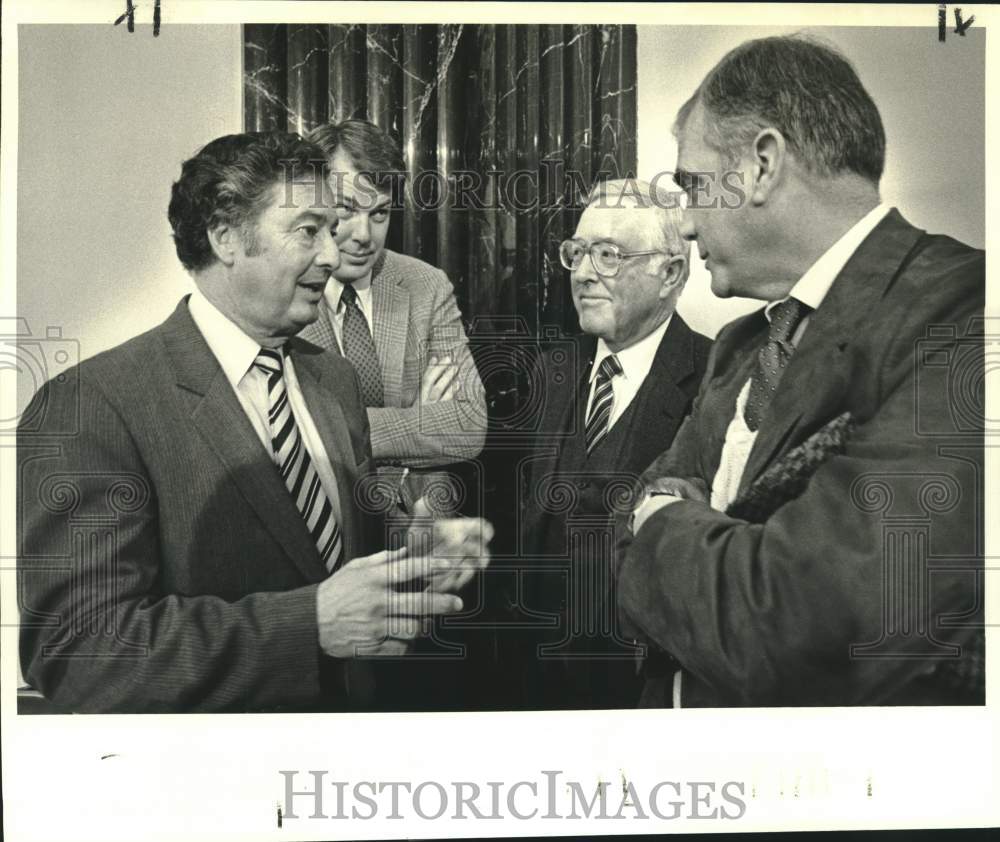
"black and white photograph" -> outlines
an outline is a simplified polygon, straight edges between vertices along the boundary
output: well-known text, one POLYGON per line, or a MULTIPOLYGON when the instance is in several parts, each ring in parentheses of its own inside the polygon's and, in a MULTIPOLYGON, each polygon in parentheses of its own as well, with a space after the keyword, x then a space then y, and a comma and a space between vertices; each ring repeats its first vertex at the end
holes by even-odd
POLYGON ((998 210, 987 190, 992 76, 985 47, 992 9, 944 5, 204 2, 97 0, 4 4, 2 168, 3 784, 10 839, 352 839, 992 827, 1000 823, 997 751, 993 461, 1000 312, 987 298, 986 252, 998 210))

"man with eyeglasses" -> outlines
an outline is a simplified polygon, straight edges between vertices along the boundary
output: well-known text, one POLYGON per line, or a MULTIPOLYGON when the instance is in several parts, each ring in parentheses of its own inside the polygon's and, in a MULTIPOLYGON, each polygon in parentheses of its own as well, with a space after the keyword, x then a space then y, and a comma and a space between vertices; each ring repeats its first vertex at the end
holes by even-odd
POLYGON ((680 212, 676 196, 656 191, 648 183, 628 179, 603 182, 593 189, 573 237, 561 244, 560 260, 570 272, 573 299, 584 335, 574 370, 559 372, 560 364, 551 355, 543 361, 547 391, 541 422, 542 442, 531 461, 523 496, 522 558, 527 566, 545 568, 546 573, 529 577, 526 609, 559 613, 560 624, 526 642, 522 699, 532 708, 610 708, 635 706, 640 690, 636 673, 636 647, 618 632, 612 583, 612 521, 617 502, 625 501, 636 477, 671 441, 689 409, 707 362, 710 340, 692 331, 674 310, 688 276, 688 248, 679 231, 680 212))

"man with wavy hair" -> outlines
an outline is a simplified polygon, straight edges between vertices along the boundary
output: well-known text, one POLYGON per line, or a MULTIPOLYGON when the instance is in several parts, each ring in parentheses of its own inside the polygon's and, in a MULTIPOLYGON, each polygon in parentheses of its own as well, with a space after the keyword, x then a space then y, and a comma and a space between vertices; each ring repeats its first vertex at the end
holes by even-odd
MULTIPOLYGON (((366 708, 375 704, 359 655, 402 655, 429 616, 459 610, 462 601, 454 594, 474 568, 452 569, 461 556, 436 542, 450 557, 446 563, 401 551, 387 552, 381 518, 359 507, 357 488, 373 470, 369 430, 356 374, 348 363, 295 336, 314 319, 331 273, 341 262, 323 152, 294 133, 259 133, 218 137, 185 162, 168 206, 177 255, 197 287, 164 323, 46 383, 35 397, 18 432, 20 647, 24 675, 58 710, 89 712, 322 710, 366 708)), ((483 525, 471 520, 469 529, 454 524, 446 543, 460 545, 483 525)), ((470 547, 478 565, 486 556, 470 547)))

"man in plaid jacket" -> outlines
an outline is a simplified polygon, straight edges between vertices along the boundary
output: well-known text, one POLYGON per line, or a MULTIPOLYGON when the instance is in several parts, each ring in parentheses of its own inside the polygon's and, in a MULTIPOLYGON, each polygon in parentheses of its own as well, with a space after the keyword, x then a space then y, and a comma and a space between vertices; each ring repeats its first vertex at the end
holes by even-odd
POLYGON ((444 272, 422 261, 385 249, 392 197, 390 180, 405 170, 395 141, 374 124, 357 119, 318 127, 309 137, 329 156, 340 219, 336 238, 343 259, 326 291, 319 319, 302 333, 302 337, 349 358, 360 374, 371 431, 372 445, 383 489, 407 509, 422 496, 443 512, 458 504, 459 495, 434 468, 479 456, 487 431, 484 389, 471 354, 452 286, 444 272))

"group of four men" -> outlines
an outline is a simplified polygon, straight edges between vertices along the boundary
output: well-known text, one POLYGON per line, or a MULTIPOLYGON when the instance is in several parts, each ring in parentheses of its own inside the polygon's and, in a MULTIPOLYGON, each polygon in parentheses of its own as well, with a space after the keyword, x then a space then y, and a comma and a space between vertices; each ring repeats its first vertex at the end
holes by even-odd
MULTIPOLYGON (((507 603, 517 616, 543 617, 501 649, 512 707, 590 707, 721 705, 982 703, 981 439, 955 427, 954 394, 921 374, 922 342, 953 358, 984 307, 984 254, 946 237, 925 234, 879 201, 886 140, 878 111, 848 62, 834 50, 797 36, 750 41, 721 59, 677 115, 679 201, 635 180, 596 184, 573 237, 560 248, 584 335, 569 370, 542 356, 548 391, 520 497, 522 570, 507 603), (767 306, 726 326, 713 343, 691 330, 674 310, 688 276, 690 242, 706 262, 715 295, 755 297, 767 306), (892 519, 923 531, 911 542, 892 536, 892 519)), ((85 711, 354 710, 380 706, 386 664, 405 656, 437 616, 461 612, 469 584, 489 563, 490 524, 442 509, 427 492, 448 464, 478 456, 486 431, 486 402, 451 286, 442 271, 385 248, 391 191, 380 175, 403 169, 393 141, 369 123, 352 121, 317 128, 308 139, 281 133, 231 135, 211 142, 183 165, 168 208, 178 256, 197 287, 164 323, 44 385, 19 430, 21 657, 26 680, 61 709, 85 711)))

